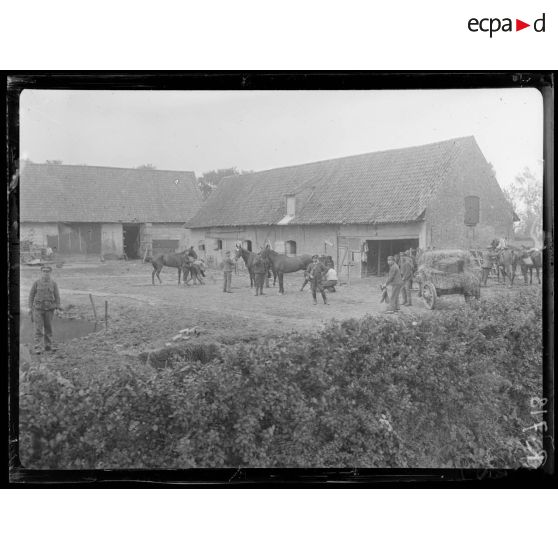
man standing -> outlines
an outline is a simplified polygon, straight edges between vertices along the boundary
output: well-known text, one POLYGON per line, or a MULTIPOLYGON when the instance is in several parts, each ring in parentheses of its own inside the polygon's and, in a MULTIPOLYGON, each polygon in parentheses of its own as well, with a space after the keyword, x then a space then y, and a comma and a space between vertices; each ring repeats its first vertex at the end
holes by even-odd
POLYGON ((400 257, 400 270, 402 278, 402 304, 406 306, 412 306, 411 294, 411 290, 413 274, 413 264, 411 258, 403 254, 400 257))
POLYGON ((308 266, 307 271, 310 279, 311 285, 311 289, 313 300, 313 304, 316 305, 317 301, 316 291, 319 290, 323 299, 324 304, 327 304, 327 298, 324 290, 322 284, 322 276, 327 270, 324 264, 319 261, 318 255, 314 255, 312 259, 312 263, 308 266))
POLYGON ((223 288, 223 292, 232 293, 231 287, 232 279, 232 272, 234 268, 235 263, 230 256, 230 251, 225 251, 225 257, 223 261, 224 281, 223 288))
POLYGON ((389 270, 388 279, 385 284, 386 286, 391 285, 392 287, 390 300, 390 304, 387 310, 383 311, 386 313, 393 313, 399 311, 399 295, 402 284, 402 280, 400 270, 393 256, 389 256, 388 259, 389 270))
POLYGON ((490 273, 496 261, 496 252, 491 245, 488 250, 482 252, 482 261, 481 266, 482 270, 481 285, 485 287, 487 286, 487 281, 490 273))
POLYGON ((40 354, 42 349, 43 342, 44 340, 44 349, 48 351, 52 350, 52 321, 55 309, 60 309, 60 299, 58 287, 55 281, 51 279, 51 274, 52 268, 49 266, 41 266, 41 278, 34 282, 29 295, 29 313, 35 325, 35 353, 40 354))
POLYGON ((255 281, 256 292, 255 296, 263 295, 263 288, 265 279, 267 272, 266 264, 262 256, 258 255, 254 258, 253 269, 255 281))
POLYGON ((335 286, 338 281, 337 273, 334 267, 330 266, 326 273, 325 277, 325 281, 322 283, 322 287, 330 292, 336 292, 335 286))

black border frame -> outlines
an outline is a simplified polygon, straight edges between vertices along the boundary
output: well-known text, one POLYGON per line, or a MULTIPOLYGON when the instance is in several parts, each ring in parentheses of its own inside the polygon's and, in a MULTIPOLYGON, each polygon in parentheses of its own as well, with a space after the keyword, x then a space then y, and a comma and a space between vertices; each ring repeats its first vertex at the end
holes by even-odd
POLYGON ((6 73, 7 157, 7 255, 9 259, 7 311, 9 333, 8 358, 9 375, 5 376, 9 394, 9 483, 14 487, 142 487, 165 488, 181 486, 198 487, 336 487, 349 488, 374 487, 507 487, 526 484, 531 487, 548 486, 555 478, 554 417, 554 316, 553 281, 545 281, 543 287, 544 316, 543 391, 548 400, 545 418, 549 429, 544 435, 544 448, 549 456, 544 466, 536 470, 466 469, 247 469, 135 470, 27 470, 20 465, 18 456, 19 368, 19 351, 13 349, 19 345, 19 175, 19 95, 23 89, 129 90, 229 90, 446 89, 511 88, 532 87, 538 89, 543 97, 544 115, 543 228, 545 232, 544 276, 554 278, 554 93, 555 71, 478 71, 456 72, 442 71, 412 72, 330 71, 298 71, 122 72, 38 72, 26 71, 6 73))

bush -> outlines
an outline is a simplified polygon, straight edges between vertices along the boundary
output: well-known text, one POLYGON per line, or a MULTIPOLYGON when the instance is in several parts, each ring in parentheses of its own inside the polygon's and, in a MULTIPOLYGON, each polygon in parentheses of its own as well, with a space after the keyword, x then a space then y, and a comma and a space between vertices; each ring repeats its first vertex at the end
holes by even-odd
POLYGON ((522 429, 533 425, 529 404, 531 397, 542 397, 542 312, 539 290, 523 290, 510 297, 477 301, 453 311, 435 313, 423 319, 404 317, 397 319, 370 317, 361 320, 333 321, 317 334, 295 333, 255 343, 226 347, 210 362, 191 361, 175 362, 172 369, 155 370, 142 364, 87 375, 75 369, 67 378, 53 372, 27 373, 21 381, 21 453, 24 466, 45 468, 238 467, 518 467, 526 464, 525 436, 522 429))

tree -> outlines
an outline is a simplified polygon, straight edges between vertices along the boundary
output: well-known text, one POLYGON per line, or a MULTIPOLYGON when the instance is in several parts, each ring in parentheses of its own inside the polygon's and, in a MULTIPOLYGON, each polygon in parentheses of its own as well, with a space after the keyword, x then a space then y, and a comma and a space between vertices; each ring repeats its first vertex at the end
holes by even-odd
POLYGON ((198 179, 198 187, 205 201, 217 187, 221 180, 227 176, 231 176, 250 173, 254 171, 239 170, 235 167, 230 168, 220 169, 203 172, 198 179))
POLYGON ((504 192, 513 205, 515 213, 519 216, 520 221, 516 226, 516 234, 533 238, 534 244, 540 247, 543 243, 542 224, 542 200, 543 194, 542 181, 539 175, 526 166, 515 178, 513 183, 504 188, 504 192))
POLYGON ((55 165, 60 165, 64 162, 61 160, 46 160, 46 164, 55 165))
POLYGON ((136 167, 136 169, 149 170, 155 170, 156 168, 157 167, 149 163, 148 164, 144 164, 136 167))

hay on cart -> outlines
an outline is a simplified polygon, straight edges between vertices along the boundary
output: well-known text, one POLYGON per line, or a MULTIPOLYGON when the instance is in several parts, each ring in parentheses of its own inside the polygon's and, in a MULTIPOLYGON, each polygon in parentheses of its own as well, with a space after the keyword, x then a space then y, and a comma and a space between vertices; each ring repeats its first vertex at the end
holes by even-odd
POLYGON ((470 254, 464 250, 439 250, 424 252, 420 257, 418 263, 417 278, 420 283, 432 282, 438 289, 462 289, 466 292, 471 293, 476 293, 479 288, 479 280, 480 268, 474 261, 470 254))

